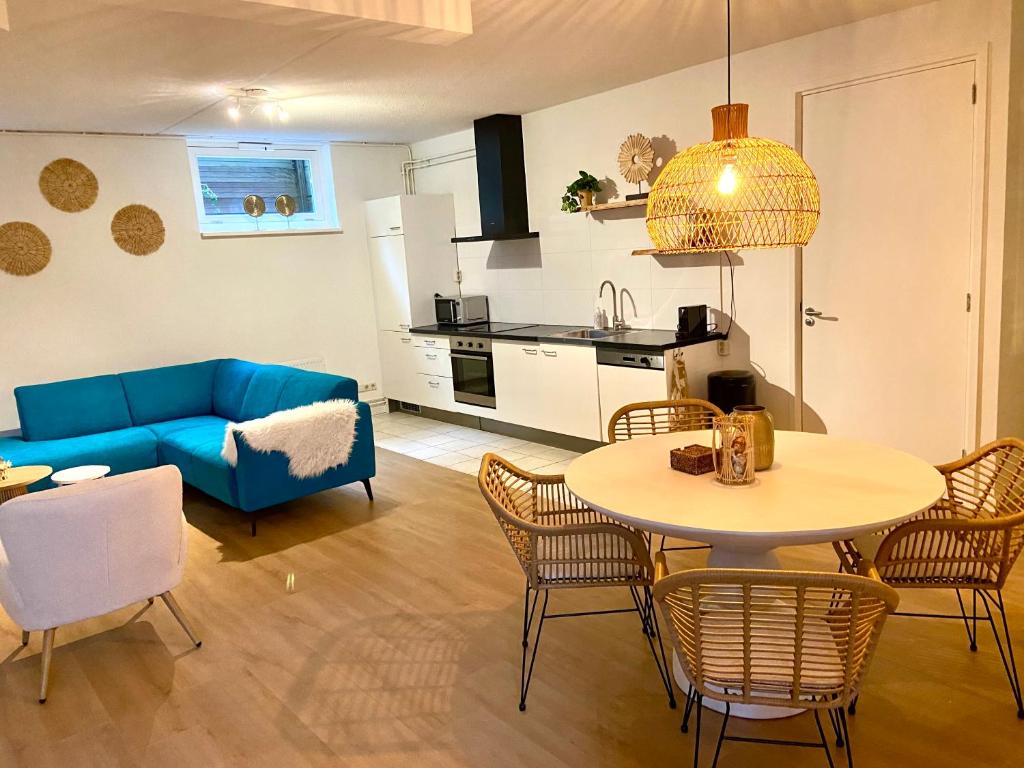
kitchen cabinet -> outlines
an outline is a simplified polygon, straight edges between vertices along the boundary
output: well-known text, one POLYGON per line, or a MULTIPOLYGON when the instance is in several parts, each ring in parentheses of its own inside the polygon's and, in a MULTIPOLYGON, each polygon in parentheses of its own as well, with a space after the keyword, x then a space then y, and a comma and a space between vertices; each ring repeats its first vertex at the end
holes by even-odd
POLYGON ((379 331, 379 346, 382 376, 382 396, 396 400, 416 403, 415 396, 419 391, 417 378, 416 349, 413 345, 413 338, 411 334, 394 331, 379 331))
POLYGON ((607 426, 612 416, 619 408, 632 403, 647 401, 663 400, 668 397, 669 380, 665 370, 657 370, 599 364, 597 368, 600 397, 600 417, 602 440, 607 439, 607 426))
POLYGON ((420 373, 414 385, 416 390, 415 398, 411 401, 423 406, 451 411, 455 405, 452 378, 448 376, 437 376, 420 373))
POLYGON ((600 439, 600 412, 595 348, 563 344, 496 343, 492 343, 497 403, 496 419, 552 432, 595 440, 600 439))
POLYGON ((365 211, 378 330, 406 332, 410 327, 435 322, 433 294, 454 295, 459 293, 456 250, 451 241, 454 231, 454 205, 452 195, 403 195, 367 201, 365 211))

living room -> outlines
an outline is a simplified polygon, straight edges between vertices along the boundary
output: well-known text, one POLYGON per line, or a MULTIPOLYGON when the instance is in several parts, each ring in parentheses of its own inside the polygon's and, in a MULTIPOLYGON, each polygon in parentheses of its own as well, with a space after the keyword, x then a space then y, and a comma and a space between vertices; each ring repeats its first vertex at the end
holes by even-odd
POLYGON ((1016 765, 1024 708, 1012 641, 1024 631, 1024 586, 1013 566, 1024 540, 1024 270, 1024 10, 1011 0, 719 0, 610 2, 278 0, 0 0, 0 293, 7 330, 0 394, 0 757, 2 765, 393 765, 410 760, 439 765, 713 764, 1016 765))

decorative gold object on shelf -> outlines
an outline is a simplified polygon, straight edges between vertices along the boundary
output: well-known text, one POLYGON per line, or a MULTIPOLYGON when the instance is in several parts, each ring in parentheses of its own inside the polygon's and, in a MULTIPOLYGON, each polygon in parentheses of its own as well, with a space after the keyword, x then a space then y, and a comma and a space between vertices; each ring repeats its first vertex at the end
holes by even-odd
POLYGON ((286 194, 280 194, 275 201, 275 208, 280 215, 290 218, 297 210, 297 202, 293 196, 286 194))
POLYGON ((165 240, 165 229, 161 218, 157 212, 143 205, 134 204, 122 208, 116 212, 111 222, 111 233, 116 244, 123 250, 133 255, 142 256, 154 253, 162 246, 165 240))
POLYGON ((264 198, 255 194, 249 194, 243 200, 243 210, 252 217, 257 219, 265 213, 266 209, 266 204, 264 198))
POLYGON ((754 452, 753 416, 737 414, 714 417, 712 431, 712 448, 715 465, 716 479, 724 485, 748 485, 754 482, 755 461, 754 452))
POLYGON ((59 158, 45 166, 39 176, 39 188, 44 198, 55 208, 61 211, 72 213, 84 211, 95 203, 98 193, 98 183, 96 177, 90 169, 80 162, 69 158, 59 158))
POLYGON ((628 183, 637 184, 646 181, 654 163, 654 151, 650 139, 642 134, 637 133, 629 135, 619 148, 618 159, 619 168, 622 175, 628 183))
POLYGON ((771 414, 764 406, 756 405, 736 405, 733 410, 733 414, 750 415, 753 420, 753 429, 755 465, 755 471, 763 471, 771 468, 774 461, 774 447, 775 443, 774 430, 774 421, 771 414))
POLYGON ((48 265, 52 254, 51 242, 44 232, 29 222, 10 222, 0 225, 0 270, 16 276, 28 276, 38 273, 48 265))
POLYGON ((776 140, 747 136, 748 104, 731 103, 731 13, 727 0, 728 26, 729 103, 712 108, 713 141, 693 145, 672 158, 653 184, 648 200, 647 227, 650 238, 659 253, 699 253, 736 250, 742 248, 770 248, 805 245, 814 234, 820 214, 819 189, 813 172, 794 149, 776 140))

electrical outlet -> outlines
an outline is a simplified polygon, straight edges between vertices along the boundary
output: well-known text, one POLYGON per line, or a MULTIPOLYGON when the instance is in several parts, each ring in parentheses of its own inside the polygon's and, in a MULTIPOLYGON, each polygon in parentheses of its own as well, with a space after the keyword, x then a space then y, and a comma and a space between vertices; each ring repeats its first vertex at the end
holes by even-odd
POLYGON ((728 356, 730 353, 730 343, 728 339, 720 339, 717 343, 717 354, 720 356, 728 356))
POLYGON ((461 284, 463 280, 463 274, 461 269, 456 269, 454 273, 454 280, 457 284, 461 284))
POLYGON ((374 381, 369 383, 361 384, 358 390, 360 393, 367 392, 372 392, 377 390, 377 385, 374 381))

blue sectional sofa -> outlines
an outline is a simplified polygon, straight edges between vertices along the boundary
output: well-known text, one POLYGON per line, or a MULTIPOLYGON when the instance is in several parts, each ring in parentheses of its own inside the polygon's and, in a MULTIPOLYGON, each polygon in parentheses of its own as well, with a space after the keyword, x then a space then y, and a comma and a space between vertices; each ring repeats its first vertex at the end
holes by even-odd
MULTIPOLYGON (((114 475, 169 463, 177 466, 186 482, 225 503, 249 513, 333 487, 361 480, 372 501, 371 478, 376 474, 371 416, 367 404, 359 402, 355 444, 348 462, 312 479, 297 479, 288 474, 288 458, 282 453, 257 454, 236 434, 238 461, 233 468, 221 456, 226 424, 260 418, 274 412, 331 399, 358 399, 355 379, 233 359, 219 359, 195 363, 15 388, 22 437, 0 437, 0 455, 17 465, 46 464, 57 470, 85 464, 106 464, 114 475)), ((30 491, 52 487, 49 479, 31 486, 30 491)))

